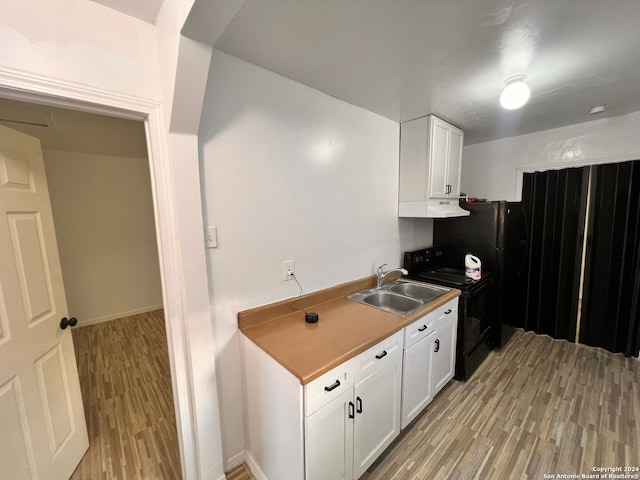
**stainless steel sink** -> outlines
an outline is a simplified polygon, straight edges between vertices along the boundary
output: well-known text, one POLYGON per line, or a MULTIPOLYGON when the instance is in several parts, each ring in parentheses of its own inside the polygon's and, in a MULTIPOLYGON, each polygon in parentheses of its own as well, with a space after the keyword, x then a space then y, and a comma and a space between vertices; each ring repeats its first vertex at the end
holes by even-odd
POLYGON ((385 309, 388 309, 402 312, 406 312, 421 306, 421 304, 418 300, 404 296, 382 291, 383 292, 378 292, 372 293, 363 298, 363 301, 368 304, 385 309))
POLYGON ((449 291, 449 289, 434 286, 405 282, 395 282, 389 287, 389 291, 397 293, 422 300, 426 302, 429 302, 443 295, 449 291))
POLYGON ((401 316, 405 316, 420 308, 433 300, 450 291, 450 289, 443 287, 404 280, 397 280, 378 288, 369 289, 354 293, 348 296, 349 299, 367 305, 401 316))

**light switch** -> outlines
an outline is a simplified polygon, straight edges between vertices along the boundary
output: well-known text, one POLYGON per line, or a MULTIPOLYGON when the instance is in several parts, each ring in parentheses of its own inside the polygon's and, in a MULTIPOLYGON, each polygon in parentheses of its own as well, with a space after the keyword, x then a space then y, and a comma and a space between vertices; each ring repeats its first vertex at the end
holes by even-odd
POLYGON ((205 235, 205 248, 218 248, 217 233, 217 226, 210 226, 206 228, 205 235))

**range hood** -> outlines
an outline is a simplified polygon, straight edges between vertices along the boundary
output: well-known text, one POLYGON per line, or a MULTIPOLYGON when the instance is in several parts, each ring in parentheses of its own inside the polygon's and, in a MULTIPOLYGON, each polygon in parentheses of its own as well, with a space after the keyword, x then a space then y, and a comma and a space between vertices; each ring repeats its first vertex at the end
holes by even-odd
POLYGON ((399 201, 399 217, 441 218, 469 216, 470 212, 459 207, 459 198, 453 199, 432 199, 424 201, 399 201))

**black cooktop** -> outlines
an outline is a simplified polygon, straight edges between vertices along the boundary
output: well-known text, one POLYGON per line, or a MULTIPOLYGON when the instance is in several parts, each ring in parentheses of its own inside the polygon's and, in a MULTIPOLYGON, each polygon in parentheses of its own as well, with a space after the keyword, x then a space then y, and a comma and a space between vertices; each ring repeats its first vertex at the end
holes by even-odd
POLYGON ((472 286, 475 282, 473 279, 466 277, 462 271, 458 271, 454 268, 444 267, 419 273, 415 276, 421 280, 430 281, 435 281, 448 284, 447 285, 458 287, 472 286))
POLYGON ((465 276, 465 272, 463 266, 464 259, 459 259, 460 261, 456 262, 450 258, 447 247, 439 245, 425 248, 411 252, 405 252, 403 266, 409 273, 407 277, 414 280, 423 281, 449 287, 457 288, 463 290, 470 290, 475 288, 484 282, 488 278, 489 274, 484 274, 482 279, 475 280, 465 276), (455 264, 460 262, 460 266, 455 264))

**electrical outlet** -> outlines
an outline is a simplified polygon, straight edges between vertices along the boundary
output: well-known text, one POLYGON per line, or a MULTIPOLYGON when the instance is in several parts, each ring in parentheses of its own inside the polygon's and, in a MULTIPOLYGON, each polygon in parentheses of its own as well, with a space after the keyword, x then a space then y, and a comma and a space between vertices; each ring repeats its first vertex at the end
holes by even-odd
POLYGON ((295 261, 293 260, 289 260, 287 261, 283 261, 283 280, 285 281, 292 280, 294 279, 295 271, 295 261))

